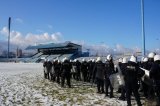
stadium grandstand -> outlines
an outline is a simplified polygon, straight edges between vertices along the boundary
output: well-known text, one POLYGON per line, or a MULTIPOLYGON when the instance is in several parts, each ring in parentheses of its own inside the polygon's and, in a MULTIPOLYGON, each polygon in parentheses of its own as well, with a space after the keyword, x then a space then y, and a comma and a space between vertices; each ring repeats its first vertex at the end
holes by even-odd
POLYGON ((69 59, 74 59, 80 57, 82 54, 82 46, 71 42, 66 42, 64 43, 54 43, 40 44, 33 46, 29 46, 25 49, 27 50, 36 49, 37 51, 37 53, 32 56, 28 61, 29 62, 43 62, 45 58, 46 59, 52 60, 57 59, 61 60, 66 57, 69 59))

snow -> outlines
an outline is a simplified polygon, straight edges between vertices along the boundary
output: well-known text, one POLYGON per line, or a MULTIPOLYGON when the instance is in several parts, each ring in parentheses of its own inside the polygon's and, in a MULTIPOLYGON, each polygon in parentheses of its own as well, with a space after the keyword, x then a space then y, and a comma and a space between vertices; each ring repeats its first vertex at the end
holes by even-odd
POLYGON ((74 88, 61 88, 58 84, 43 78, 43 67, 42 63, 0 63, 0 106, 25 106, 23 105, 30 106, 61 106, 65 105, 69 106, 71 105, 75 106, 94 105, 100 106, 104 105, 111 106, 125 106, 127 105, 126 101, 120 101, 117 99, 119 95, 118 96, 115 92, 115 98, 110 99, 103 94, 97 94, 96 92, 96 88, 95 86, 91 87, 91 84, 72 80, 72 87, 74 88))

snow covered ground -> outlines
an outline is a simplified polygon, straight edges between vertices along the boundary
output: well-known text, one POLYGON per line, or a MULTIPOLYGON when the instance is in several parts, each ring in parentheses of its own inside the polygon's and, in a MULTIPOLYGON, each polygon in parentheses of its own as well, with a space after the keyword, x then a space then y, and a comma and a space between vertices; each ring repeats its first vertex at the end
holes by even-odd
MULTIPOLYGON (((72 84, 73 88, 62 88, 56 83, 55 83, 43 78, 43 68, 41 63, 0 63, 0 106, 67 106, 74 105, 72 106, 85 105, 90 105, 103 106, 101 105, 108 106, 125 106, 127 105, 126 101, 120 101, 117 99, 119 95, 116 93, 114 93, 115 97, 111 99, 107 97, 106 98, 104 94, 97 94, 96 91, 96 87, 91 87, 91 84, 87 83, 79 82, 72 80, 72 84)), ((133 100, 133 104, 136 104, 135 100, 133 100)))

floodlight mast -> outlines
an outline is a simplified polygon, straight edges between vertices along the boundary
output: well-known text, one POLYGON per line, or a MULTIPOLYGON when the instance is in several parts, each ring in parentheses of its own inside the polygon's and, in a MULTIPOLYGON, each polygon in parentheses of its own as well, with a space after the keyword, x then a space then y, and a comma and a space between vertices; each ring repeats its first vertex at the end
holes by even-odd
POLYGON ((7 58, 9 59, 10 46, 10 29, 11 21, 11 17, 9 17, 8 24, 8 51, 7 58))
POLYGON ((142 51, 142 56, 145 56, 146 52, 145 54, 146 50, 145 52, 145 31, 144 18, 144 0, 141 0, 141 11, 142 25, 142 49, 143 53, 142 51))

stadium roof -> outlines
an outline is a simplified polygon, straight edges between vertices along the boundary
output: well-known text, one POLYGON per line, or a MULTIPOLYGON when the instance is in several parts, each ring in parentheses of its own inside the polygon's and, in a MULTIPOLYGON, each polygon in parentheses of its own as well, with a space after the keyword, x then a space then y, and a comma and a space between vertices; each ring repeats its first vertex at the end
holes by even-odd
POLYGON ((64 48, 69 46, 73 47, 82 46, 74 43, 68 42, 64 42, 66 43, 52 43, 44 44, 40 44, 33 46, 29 46, 25 49, 27 50, 32 49, 44 49, 57 48, 64 48))

